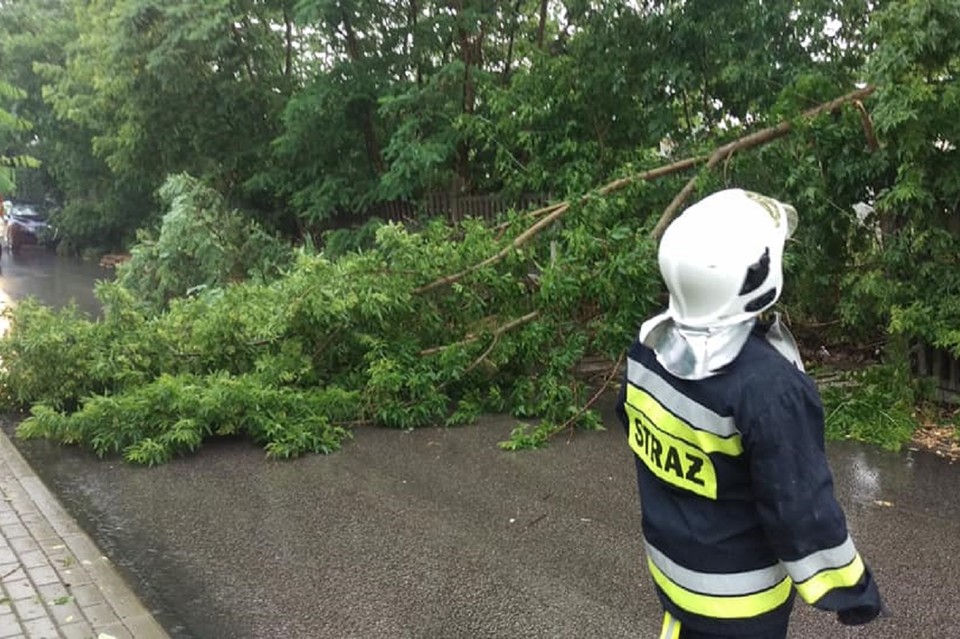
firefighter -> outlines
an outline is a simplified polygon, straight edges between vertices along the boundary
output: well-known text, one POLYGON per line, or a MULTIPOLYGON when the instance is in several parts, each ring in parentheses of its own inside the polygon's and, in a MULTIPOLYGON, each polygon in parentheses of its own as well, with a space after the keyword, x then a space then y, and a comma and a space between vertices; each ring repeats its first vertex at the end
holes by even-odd
POLYGON ((667 229, 659 246, 658 263, 669 293, 669 309, 643 323, 637 340, 631 345, 617 409, 635 457, 647 564, 665 612, 660 639, 714 639, 721 638, 784 639, 795 594, 814 607, 835 612, 841 624, 858 625, 872 621, 881 611, 881 598, 872 574, 849 536, 844 515, 834 495, 832 477, 824 449, 824 415, 817 389, 805 372, 794 340, 777 315, 767 323, 758 316, 772 307, 781 295, 783 247, 798 221, 794 207, 749 191, 732 189, 712 194, 684 211, 667 229))

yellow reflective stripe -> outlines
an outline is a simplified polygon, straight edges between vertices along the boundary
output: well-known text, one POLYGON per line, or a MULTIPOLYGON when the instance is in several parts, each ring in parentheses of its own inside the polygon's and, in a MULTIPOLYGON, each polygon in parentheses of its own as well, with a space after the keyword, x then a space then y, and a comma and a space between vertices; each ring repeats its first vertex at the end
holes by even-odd
POLYGON ((663 623, 660 636, 660 639, 679 639, 681 627, 681 622, 674 617, 667 611, 665 611, 663 623))
POLYGON ((792 581, 787 577, 771 588, 747 595, 731 596, 714 596, 701 594, 685 589, 669 580, 648 557, 648 567, 655 582, 676 605, 695 614, 720 619, 747 618, 754 617, 774 610, 785 603, 791 597, 792 581))
POLYGON ((661 405, 655 398, 645 391, 631 384, 627 384, 627 404, 643 412, 653 424, 663 431, 694 446, 707 453, 717 452, 731 456, 738 456, 744 451, 739 433, 724 437, 696 428, 677 417, 661 405))
POLYGON ((715 500, 717 496, 717 481, 715 467, 710 457, 697 447, 662 431, 648 419, 644 413, 633 407, 630 403, 625 403, 625 410, 629 418, 629 432, 628 441, 632 450, 651 472, 661 480, 704 497, 715 500))
POLYGON ((830 591, 836 588, 852 587, 856 585, 864 574, 865 568, 861 557, 858 553, 851 563, 843 567, 820 572, 804 582, 796 584, 797 591, 806 602, 813 604, 830 591))

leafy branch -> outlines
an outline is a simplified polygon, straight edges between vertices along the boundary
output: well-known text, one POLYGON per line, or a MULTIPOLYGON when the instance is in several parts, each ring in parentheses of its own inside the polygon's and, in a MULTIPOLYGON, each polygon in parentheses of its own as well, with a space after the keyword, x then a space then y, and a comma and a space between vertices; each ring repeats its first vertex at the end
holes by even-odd
MULTIPOLYGON (((564 201, 533 211, 528 217, 544 216, 511 241, 508 245, 493 255, 476 264, 456 273, 441 277, 414 290, 415 293, 423 293, 461 280, 469 274, 503 260, 565 214, 570 209, 571 201, 564 201)), ((706 170, 712 169, 722 161, 738 151, 755 147, 785 136, 793 127, 793 122, 786 120, 774 126, 744 136, 718 148, 706 158, 706 170)), ((686 170, 703 162, 705 158, 701 156, 686 159, 628 177, 612 181, 597 189, 596 193, 603 196, 620 190, 637 182, 652 180, 686 170)), ((664 211, 651 234, 654 239, 658 239, 696 187, 698 176, 694 176, 675 197, 664 211)), ((800 115, 801 119, 811 119, 823 113, 835 110, 846 103, 859 101, 868 96, 876 89, 871 85, 849 93, 805 111, 800 115)), ((580 201, 585 201, 590 196, 583 196, 580 201)))
POLYGON ((598 387, 590 399, 579 408, 576 413, 563 423, 554 431, 552 431, 548 438, 551 438, 557 434, 570 428, 578 422, 583 416, 603 395, 607 390, 615 376, 622 371, 622 365, 625 354, 623 352, 610 368, 604 380, 598 387))
MULTIPOLYGON (((793 122, 786 120, 776 125, 742 137, 718 148, 711 154, 705 166, 705 170, 709 171, 738 151, 755 147, 785 136, 793 129, 793 122)), ((659 239, 696 187, 699 176, 693 176, 665 209, 652 232, 653 239, 659 239)), ((846 103, 851 102, 857 103, 875 91, 875 87, 867 86, 819 105, 802 113, 800 119, 812 119, 826 112, 834 111, 846 103)))
MULTIPOLYGON (((523 316, 510 321, 496 328, 492 333, 495 342, 503 334, 517 327, 527 323, 539 317, 539 311, 534 311, 523 316)), ((465 338, 457 342, 453 343, 421 350, 419 353, 422 356, 426 356, 440 353, 450 348, 464 346, 474 342, 481 338, 477 335, 469 335, 465 338)))

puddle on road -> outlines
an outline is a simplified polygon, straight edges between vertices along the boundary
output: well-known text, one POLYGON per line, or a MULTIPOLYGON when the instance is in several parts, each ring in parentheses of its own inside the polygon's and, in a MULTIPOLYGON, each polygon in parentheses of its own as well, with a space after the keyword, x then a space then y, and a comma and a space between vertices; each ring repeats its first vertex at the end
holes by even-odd
POLYGON ((15 255, 5 250, 0 257, 0 300, 5 308, 10 304, 27 297, 34 297, 43 303, 58 308, 74 303, 79 310, 92 316, 98 315, 101 307, 93 292, 95 281, 114 278, 114 271, 100 266, 98 262, 82 260, 78 258, 60 256, 49 250, 27 246, 15 255))

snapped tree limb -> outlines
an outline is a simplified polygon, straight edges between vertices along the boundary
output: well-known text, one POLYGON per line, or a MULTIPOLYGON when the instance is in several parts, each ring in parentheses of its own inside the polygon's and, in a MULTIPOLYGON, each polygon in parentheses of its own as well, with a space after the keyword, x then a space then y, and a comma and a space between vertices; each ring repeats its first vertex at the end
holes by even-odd
MULTIPOLYGON (((791 131, 793 125, 791 121, 783 121, 777 125, 752 133, 720 147, 712 153, 704 169, 710 170, 737 151, 752 148, 782 137, 791 131)), ((694 190, 699 176, 694 176, 675 197, 664 211, 651 234, 654 239, 660 238, 683 204, 694 190)), ((803 112, 800 119, 811 119, 823 113, 833 111, 848 102, 857 102, 875 92, 875 87, 867 86, 803 112)))
MULTIPOLYGON (((545 216, 532 225, 496 254, 460 272, 442 277, 414 290, 414 293, 422 293, 458 281, 470 273, 500 261, 531 239, 542 230, 549 226, 566 212, 571 205, 571 201, 564 201, 530 212, 529 217, 545 216)), ((597 190, 598 194, 605 195, 621 189, 635 182, 646 181, 688 169, 705 160, 705 157, 696 157, 683 160, 625 178, 618 179, 607 184, 597 190)), ((582 196, 581 201, 585 200, 588 196, 582 196)))
MULTIPOLYGON (((495 342, 503 334, 517 327, 527 323, 535 319, 539 316, 539 311, 532 311, 532 312, 510 321, 496 328, 492 333, 495 342)), ((469 335, 465 338, 457 342, 440 346, 425 349, 419 352, 419 355, 425 356, 437 354, 451 347, 462 346, 472 343, 480 339, 481 335, 469 335)), ((480 363, 478 360, 469 370, 470 370, 480 363)), ((484 353, 484 357, 490 353, 484 353)))
MULTIPOLYGON (((688 169, 706 161, 706 170, 712 169, 735 152, 759 146, 784 136, 792 130, 793 122, 786 120, 774 126, 744 136, 718 148, 708 157, 701 156, 687 159, 625 178, 615 180, 597 189, 596 194, 607 195, 636 182, 652 180, 688 169)), ((564 201, 530 212, 529 217, 544 216, 517 237, 508 245, 492 256, 460 272, 439 278, 414 290, 415 293, 423 293, 458 281, 473 272, 500 261, 527 242, 562 216, 571 206, 571 201, 564 201)), ((675 197, 661 215, 651 234, 654 239, 659 239, 680 208, 696 188, 698 176, 694 176, 675 197)), ((874 92, 876 87, 866 86, 805 111, 800 115, 800 119, 810 119, 834 110, 849 102, 859 102, 874 92)))
POLYGON ((596 390, 591 398, 572 416, 548 435, 548 439, 553 437, 557 434, 574 426, 577 422, 600 398, 606 391, 614 378, 621 370, 625 353, 621 353, 617 360, 609 370, 607 375, 603 381, 596 390))

